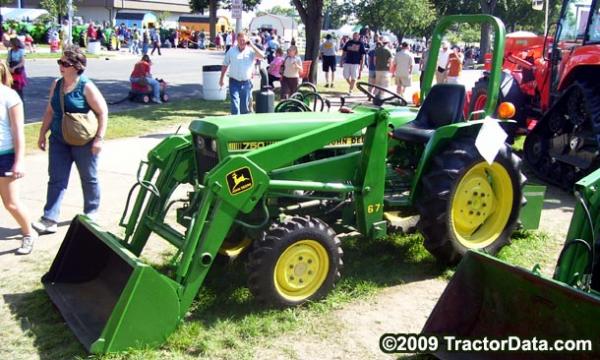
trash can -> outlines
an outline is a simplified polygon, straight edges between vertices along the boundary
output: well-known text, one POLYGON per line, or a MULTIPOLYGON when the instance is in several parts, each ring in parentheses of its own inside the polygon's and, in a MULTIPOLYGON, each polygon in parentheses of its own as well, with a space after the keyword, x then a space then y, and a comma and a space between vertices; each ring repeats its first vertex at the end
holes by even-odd
POLYGON ((520 221, 523 229, 530 230, 537 229, 539 225, 545 196, 546 186, 531 184, 526 184, 523 189, 523 195, 526 200, 526 204, 522 208, 520 214, 520 221))
POLYGON ((268 82, 268 74, 265 68, 260 68, 261 80, 261 88, 260 92, 256 96, 256 113, 274 113, 274 94, 271 87, 268 82))
POLYGON ((203 98, 206 100, 225 100, 227 92, 226 85, 222 89, 219 84, 221 69, 221 65, 207 65, 203 67, 203 98))
POLYGON ((101 42, 99 41, 89 41, 87 47, 87 52, 90 54, 99 54, 101 50, 101 42))

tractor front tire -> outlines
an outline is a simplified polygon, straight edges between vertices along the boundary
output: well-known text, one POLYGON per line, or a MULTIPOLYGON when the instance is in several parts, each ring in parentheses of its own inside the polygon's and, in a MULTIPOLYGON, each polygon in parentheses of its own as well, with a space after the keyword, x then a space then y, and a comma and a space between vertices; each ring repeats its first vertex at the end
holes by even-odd
POLYGON ((453 142, 435 156, 429 169, 422 179, 421 197, 417 202, 417 208, 420 214, 419 229, 425 238, 424 247, 440 261, 450 265, 456 264, 467 251, 472 249, 480 250, 493 254, 510 241, 510 237, 517 223, 522 200, 522 189, 525 179, 520 170, 521 162, 508 145, 504 145, 491 166, 481 157, 475 147, 473 138, 465 138, 453 142))
POLYGON ((248 284, 251 291, 258 301, 278 307, 293 306, 301 304, 311 300, 316 300, 325 297, 340 277, 343 254, 340 241, 333 230, 326 224, 317 218, 306 216, 290 216, 283 220, 275 222, 260 239, 254 241, 248 260, 248 284))

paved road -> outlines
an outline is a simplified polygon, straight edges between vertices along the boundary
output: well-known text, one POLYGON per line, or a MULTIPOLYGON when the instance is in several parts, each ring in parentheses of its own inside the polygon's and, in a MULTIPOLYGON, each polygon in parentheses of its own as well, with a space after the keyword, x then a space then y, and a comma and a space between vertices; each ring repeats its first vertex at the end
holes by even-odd
MULTIPOLYGON (((187 49, 164 49, 162 56, 153 56, 153 76, 162 78, 169 83, 168 93, 171 99, 201 98, 202 70, 203 65, 222 64, 223 53, 219 52, 187 49)), ((139 57, 123 53, 109 53, 113 56, 89 59, 86 75, 94 81, 109 102, 121 99, 127 95, 129 88, 129 75, 139 57)), ((47 103, 49 88, 53 79, 60 76, 55 59, 32 59, 27 61, 27 71, 29 79, 29 83, 25 90, 25 96, 26 122, 35 122, 40 120, 47 103)), ((110 106, 110 111, 117 111, 145 106, 127 101, 121 104, 110 106)))

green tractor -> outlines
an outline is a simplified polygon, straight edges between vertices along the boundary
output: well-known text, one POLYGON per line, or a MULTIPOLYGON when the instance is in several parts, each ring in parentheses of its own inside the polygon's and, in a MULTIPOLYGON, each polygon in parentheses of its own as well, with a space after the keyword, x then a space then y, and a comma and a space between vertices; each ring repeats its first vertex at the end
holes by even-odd
MULTIPOLYGON (((181 323, 218 255, 247 258, 248 284, 256 299, 276 306, 297 305, 326 296, 340 276, 343 252, 339 234, 358 231, 365 239, 384 238, 396 217, 418 214, 426 248, 442 262, 455 263, 471 248, 493 253, 508 242, 519 216, 524 178, 520 171, 520 161, 506 143, 500 146, 492 163, 485 161, 474 144, 484 121, 464 121, 465 87, 446 84, 431 87, 437 56, 429 57, 420 108, 388 105, 395 100, 404 101, 397 93, 343 113, 280 113, 208 118, 192 122, 189 135, 174 135, 165 139, 150 152, 147 161, 140 164, 137 183, 132 190, 120 223, 125 229, 123 239, 100 229, 86 216, 76 216, 51 267, 41 282, 73 331, 89 352, 105 353, 161 343, 181 323), (163 238, 177 248, 173 273, 163 274, 139 259, 151 233, 163 238), (171 200, 179 186, 191 188, 185 201, 171 200), (168 223, 168 213, 177 203, 176 220, 183 232, 168 223), (136 187, 138 191, 133 206, 129 206, 136 187)), ((497 100, 505 34, 502 21, 490 16, 451 16, 442 20, 434 32, 431 53, 437 55, 444 31, 454 22, 489 23, 495 30, 494 56, 486 115, 492 115, 497 100)), ((499 122, 509 127, 512 121, 499 122)))

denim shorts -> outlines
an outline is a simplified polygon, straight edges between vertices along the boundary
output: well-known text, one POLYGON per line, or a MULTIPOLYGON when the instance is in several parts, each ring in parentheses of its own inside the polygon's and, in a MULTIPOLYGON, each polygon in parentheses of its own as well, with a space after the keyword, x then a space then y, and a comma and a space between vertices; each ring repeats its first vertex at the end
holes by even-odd
POLYGON ((0 177, 4 177, 13 176, 11 175, 7 175, 7 173, 12 172, 12 170, 14 163, 15 157, 14 153, 10 153, 8 154, 0 155, 0 177))

